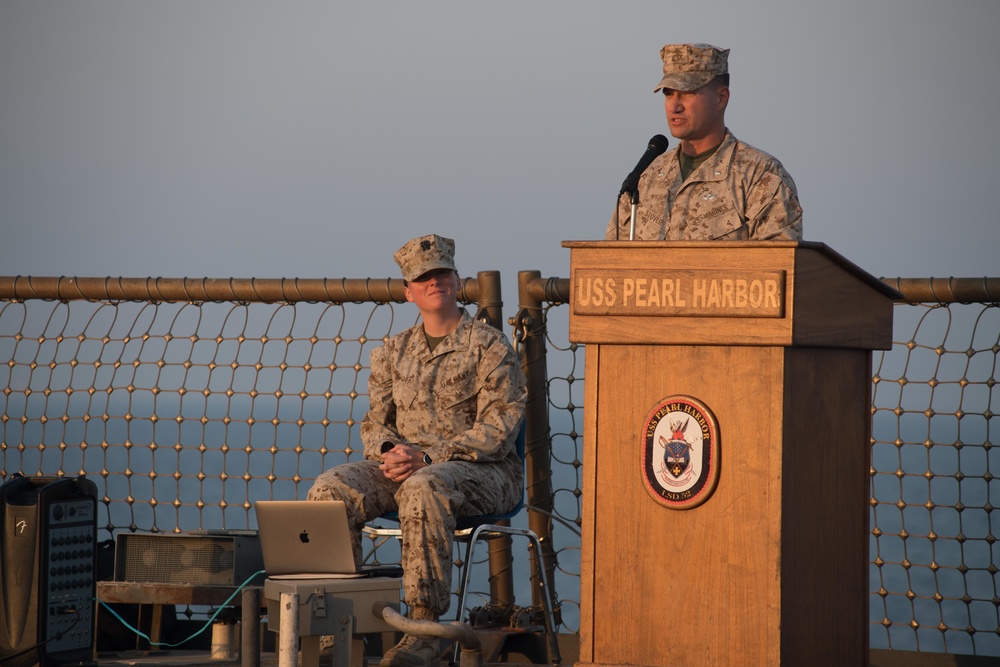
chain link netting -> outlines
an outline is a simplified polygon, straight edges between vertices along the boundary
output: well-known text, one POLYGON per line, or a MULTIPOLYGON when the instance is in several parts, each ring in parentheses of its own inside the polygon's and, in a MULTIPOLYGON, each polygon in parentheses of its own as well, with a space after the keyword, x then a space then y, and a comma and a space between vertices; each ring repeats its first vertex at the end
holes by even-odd
POLYGON ((940 652, 1000 656, 1000 596, 998 575, 1000 522, 993 500, 1000 500, 1000 456, 993 419, 1000 407, 996 384, 1000 346, 1000 304, 994 303, 896 304, 894 320, 894 345, 891 351, 875 353, 873 364, 873 430, 871 482, 870 609, 871 647, 940 652))
POLYGON ((550 441, 551 499, 548 509, 551 522, 551 546, 554 561, 553 586, 558 598, 564 630, 574 633, 579 632, 580 612, 581 535, 582 519, 584 346, 568 342, 568 313, 561 303, 548 303, 543 308, 547 376, 545 382, 548 436, 550 441))
MULTIPOLYGON (((69 300, 37 298, 0 300, 0 479, 16 474, 32 477, 85 476, 99 487, 98 540, 109 544, 120 532, 183 533, 257 530, 253 503, 262 499, 304 499, 317 472, 364 456, 358 426, 368 408, 369 351, 419 320, 415 308, 401 304, 386 282, 374 296, 367 279, 352 292, 362 294, 355 302, 265 301, 245 287, 246 299, 226 301, 160 301, 163 286, 147 301, 135 301, 136 293, 123 294, 124 300, 97 300, 73 293, 69 300)), ((371 538, 365 548, 368 563, 399 563, 398 541, 371 538)), ((489 602, 490 559, 477 557, 470 599, 489 602)), ((486 309, 500 306, 482 297, 483 285, 466 281, 461 289, 466 304, 479 293, 477 318, 487 319, 486 309)), ((528 559, 516 557, 514 566, 527 582, 528 559)), ((184 281, 182 295, 213 282, 184 281)), ((276 294, 275 281, 262 281, 252 287, 276 294)), ((202 614, 201 609, 186 608, 187 616, 202 614)), ((217 289, 233 289, 224 280, 217 289)), ((456 567, 464 565, 456 549, 456 567)))
POLYGON ((1 424, 4 478, 15 472, 28 476, 85 475, 97 482, 102 493, 100 531, 108 539, 117 530, 164 532, 252 528, 252 502, 264 498, 304 498, 316 471, 362 455, 356 426, 367 409, 368 352, 396 330, 393 304, 100 303, 74 302, 7 302, 0 307, 0 381, 4 397, 1 424))
MULTIPOLYGON (((303 499, 314 475, 322 469, 362 456, 357 425, 367 409, 368 352, 389 336, 414 323, 414 314, 392 303, 155 302, 16 300, 0 301, 0 476, 88 475, 100 488, 99 532, 104 540, 121 531, 253 530, 252 502, 264 498, 303 499)), ((998 591, 995 500, 1000 492, 1000 461, 992 428, 999 399, 995 390, 1000 339, 1000 304, 947 303, 896 304, 893 350, 874 353, 871 491, 870 596, 871 647, 1000 656, 1000 595, 998 591)), ((556 565, 554 587, 560 604, 564 631, 578 632, 582 477, 583 346, 567 343, 567 310, 555 301, 544 306, 548 427, 551 439, 552 543, 556 565)), ((396 546, 372 542, 374 560, 394 563, 396 546)), ((524 559, 514 558, 518 586, 526 586, 529 568, 524 559)))

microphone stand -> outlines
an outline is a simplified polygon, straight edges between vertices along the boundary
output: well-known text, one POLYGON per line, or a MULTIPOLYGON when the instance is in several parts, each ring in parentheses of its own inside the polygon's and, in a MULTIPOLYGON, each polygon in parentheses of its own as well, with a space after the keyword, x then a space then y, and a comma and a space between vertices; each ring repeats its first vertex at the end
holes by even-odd
POLYGON ((635 226, 636 212, 639 199, 638 194, 638 189, 637 187, 631 196, 631 210, 629 234, 629 239, 630 241, 634 240, 635 226))
MULTIPOLYGON (((629 193, 631 197, 631 214, 629 240, 634 240, 636 211, 639 200, 638 190, 640 177, 646 168, 660 155, 666 151, 668 143, 667 139, 662 135, 656 135, 651 138, 646 151, 630 174, 626 177, 619 195, 619 199, 622 194, 629 193)), ((616 239, 619 232, 616 226, 616 239)))

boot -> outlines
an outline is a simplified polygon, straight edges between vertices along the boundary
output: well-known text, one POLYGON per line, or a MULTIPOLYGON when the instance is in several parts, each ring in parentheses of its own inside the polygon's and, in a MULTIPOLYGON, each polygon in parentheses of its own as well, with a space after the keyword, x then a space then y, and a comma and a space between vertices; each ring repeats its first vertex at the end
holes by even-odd
POLYGON ((440 662, 439 658, 440 652, 437 639, 424 639, 407 633, 397 645, 387 651, 379 664, 379 667, 436 667, 440 662))
MULTIPOLYGON (((440 651, 440 646, 437 639, 425 639, 409 634, 405 634, 400 642, 385 653, 379 667, 426 667, 439 665, 440 651)), ((410 608, 408 616, 411 620, 438 622, 438 615, 430 609, 425 607, 415 605, 410 608)))

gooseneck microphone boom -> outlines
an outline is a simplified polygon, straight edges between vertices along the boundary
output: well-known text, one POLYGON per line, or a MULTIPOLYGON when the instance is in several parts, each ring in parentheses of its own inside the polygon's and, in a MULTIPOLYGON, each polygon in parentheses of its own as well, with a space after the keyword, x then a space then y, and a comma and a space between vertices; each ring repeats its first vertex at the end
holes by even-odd
POLYGON ((664 135, 658 134, 650 139, 646 150, 631 173, 626 178, 623 182, 619 195, 629 194, 631 203, 631 214, 629 239, 634 240, 635 213, 639 201, 638 190, 638 182, 641 175, 654 159, 666 151, 668 147, 668 140, 664 135))

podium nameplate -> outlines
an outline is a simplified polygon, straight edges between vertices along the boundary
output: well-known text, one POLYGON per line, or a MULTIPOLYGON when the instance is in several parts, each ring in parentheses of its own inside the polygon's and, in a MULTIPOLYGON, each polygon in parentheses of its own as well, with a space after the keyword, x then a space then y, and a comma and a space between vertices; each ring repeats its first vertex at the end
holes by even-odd
POLYGON ((785 300, 785 272, 780 270, 767 271, 743 270, 702 270, 635 268, 621 269, 598 268, 576 270, 573 275, 574 285, 572 306, 574 315, 661 316, 690 317, 783 317, 785 300))
POLYGON ((816 346, 861 349, 890 349, 893 301, 899 293, 866 273, 823 244, 814 242, 684 241, 565 241, 562 246, 571 248, 570 289, 570 341, 575 343, 625 345, 689 345, 816 346))

